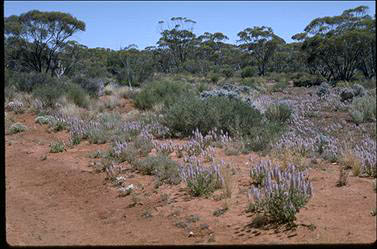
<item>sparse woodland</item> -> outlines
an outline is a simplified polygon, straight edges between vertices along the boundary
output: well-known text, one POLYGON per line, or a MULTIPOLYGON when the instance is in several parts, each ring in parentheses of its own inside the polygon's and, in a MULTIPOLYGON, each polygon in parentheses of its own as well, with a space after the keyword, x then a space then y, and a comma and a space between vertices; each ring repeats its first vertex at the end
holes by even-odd
MULTIPOLYGON (((4 70, 6 154, 18 153, 12 144, 34 134, 48 134, 51 140, 40 146, 42 153, 36 164, 58 159, 79 152, 89 170, 103 176, 107 187, 115 191, 120 199, 131 203, 128 208, 142 208, 144 217, 153 219, 146 206, 137 206, 141 202, 153 202, 152 191, 170 212, 176 203, 195 203, 197 209, 191 210, 188 205, 181 217, 192 217, 188 220, 168 220, 188 238, 202 238, 201 243, 228 242, 232 233, 215 238, 219 224, 229 225, 232 215, 257 231, 232 242, 239 243, 243 240, 251 244, 256 236, 269 236, 266 231, 291 234, 296 230, 297 243, 311 237, 307 233, 321 228, 315 216, 305 214, 325 205, 315 196, 324 196, 333 191, 335 195, 346 196, 349 189, 367 196, 358 203, 364 210, 352 210, 372 222, 376 213, 375 198, 377 169, 376 156, 376 19, 368 14, 368 7, 361 6, 330 17, 319 17, 308 23, 302 33, 291 35, 295 42, 287 43, 275 33, 271 27, 250 27, 238 32, 238 44, 227 43, 228 37, 222 32, 195 34, 195 26, 200 24, 188 18, 176 17, 160 22, 161 36, 156 45, 140 49, 134 44, 119 50, 100 48, 89 48, 71 39, 72 35, 85 31, 85 23, 67 13, 32 11, 16 16, 4 17, 5 66, 4 70), (212 232, 203 233, 196 220, 195 212, 207 209, 210 217, 205 221, 214 227, 212 232), (184 200, 174 200, 174 192, 184 193, 184 200), (374 199, 374 207, 361 201, 374 199)), ((329 236, 325 242, 344 243, 344 238, 339 235, 329 236)), ((334 220, 343 220, 342 216, 354 217, 339 210, 332 213, 334 220)), ((344 207, 357 199, 344 200, 344 207)), ((364 242, 351 235, 351 242, 364 242)), ((344 222, 358 222, 358 217, 344 222)), ((308 239, 311 244, 319 241, 308 239)))

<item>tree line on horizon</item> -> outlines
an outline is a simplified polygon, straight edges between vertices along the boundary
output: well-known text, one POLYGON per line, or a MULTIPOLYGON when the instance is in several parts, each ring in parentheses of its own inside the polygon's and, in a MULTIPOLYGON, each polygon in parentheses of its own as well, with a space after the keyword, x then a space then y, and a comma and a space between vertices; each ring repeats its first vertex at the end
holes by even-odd
POLYGON ((246 77, 255 75, 262 76, 271 73, 288 73, 303 72, 332 82, 343 81, 350 81, 356 78, 376 79, 376 24, 375 17, 368 15, 368 6, 360 6, 353 9, 345 10, 341 15, 316 18, 309 23, 301 33, 292 36, 294 42, 288 43, 274 33, 272 27, 258 26, 246 28, 238 33, 238 45, 227 43, 228 37, 220 32, 197 35, 193 32, 196 21, 183 17, 174 17, 167 21, 160 21, 161 36, 155 46, 150 46, 140 50, 134 44, 118 50, 102 48, 89 48, 71 39, 73 35, 86 29, 85 23, 69 14, 60 12, 45 12, 33 10, 18 16, 14 15, 4 18, 5 75, 5 87, 9 83, 14 75, 20 74, 41 73, 58 78, 66 77, 71 78, 79 77, 86 78, 112 78, 120 84, 138 87, 154 73, 188 73, 201 75, 220 74, 230 78, 237 72, 243 72, 246 77))

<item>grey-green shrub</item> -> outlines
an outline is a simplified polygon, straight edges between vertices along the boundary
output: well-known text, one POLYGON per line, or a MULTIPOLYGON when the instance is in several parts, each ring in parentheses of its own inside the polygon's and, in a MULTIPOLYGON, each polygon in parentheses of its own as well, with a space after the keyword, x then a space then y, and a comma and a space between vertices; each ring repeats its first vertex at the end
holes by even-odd
POLYGON ((285 104, 271 104, 267 109, 265 113, 267 119, 273 122, 278 122, 283 123, 287 121, 291 116, 292 112, 289 106, 285 104))
POLYGON ((248 66, 244 67, 241 71, 241 77, 244 78, 256 76, 257 73, 257 69, 255 67, 248 66))
POLYGON ((158 177, 159 181, 169 184, 179 184, 180 180, 178 169, 178 164, 164 155, 159 155, 155 156, 149 156, 143 159, 137 161, 136 165, 135 165, 138 170, 142 173, 148 175, 154 175, 158 177))
POLYGON ((143 110, 150 109, 156 104, 163 103, 169 105, 175 102, 176 99, 180 98, 180 96, 187 94, 188 91, 191 91, 191 86, 186 83, 182 82, 164 81, 154 81, 145 86, 134 98, 136 108, 143 109, 143 110))
POLYGON ((50 144, 50 153, 58 153, 63 152, 65 147, 63 142, 61 141, 55 141, 50 144))
POLYGON ((352 103, 350 109, 350 114, 352 118, 353 122, 358 124, 370 121, 375 121, 376 119, 376 98, 373 96, 367 96, 369 95, 358 98, 355 98, 352 103))
POLYGON ((38 85, 38 86, 34 88, 32 93, 34 97, 40 99, 43 103, 44 104, 49 107, 54 107, 58 99, 65 92, 63 91, 62 90, 62 86, 57 85, 53 85, 46 84, 42 85, 38 85))
POLYGON ((71 83, 67 85, 67 90, 66 92, 67 98, 80 107, 87 108, 89 105, 89 96, 85 90, 79 85, 77 84, 71 83))
POLYGON ((173 105, 167 106, 164 109, 164 123, 173 133, 188 136, 197 129, 203 134, 206 134, 215 127, 219 130, 227 132, 231 135, 245 135, 249 133, 251 127, 257 126, 261 123, 262 117, 259 111, 240 100, 236 99, 231 99, 224 97, 210 97, 203 100, 197 97, 188 97, 184 96, 176 101, 173 105))
POLYGON ((10 126, 8 130, 9 135, 10 134, 14 134, 22 132, 26 130, 26 126, 20 123, 15 123, 11 125, 10 126))

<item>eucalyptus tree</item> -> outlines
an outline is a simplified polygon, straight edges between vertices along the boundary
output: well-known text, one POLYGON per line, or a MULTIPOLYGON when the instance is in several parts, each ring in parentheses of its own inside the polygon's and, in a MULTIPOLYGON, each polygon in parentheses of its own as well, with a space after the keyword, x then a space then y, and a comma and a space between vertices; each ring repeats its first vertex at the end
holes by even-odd
POLYGON ((198 37, 198 41, 200 42, 200 50, 205 59, 209 60, 214 62, 215 65, 221 64, 224 55, 223 54, 224 42, 229 39, 227 36, 220 32, 211 33, 207 32, 204 33, 204 34, 198 37))
POLYGON ((4 18, 4 34, 7 47, 13 54, 13 58, 18 57, 17 64, 24 69, 22 70, 41 72, 54 74, 54 61, 59 60, 59 54, 65 47, 70 37, 79 31, 85 31, 85 23, 79 20, 67 13, 52 11, 54 12, 44 12, 36 10, 32 10, 18 16, 14 15, 4 18))
POLYGON ((296 34, 291 38, 302 42, 302 50, 305 52, 306 62, 309 68, 312 73, 320 73, 329 80, 344 80, 348 81, 352 79, 357 69, 362 69, 365 76, 370 77, 375 76, 376 59, 376 52, 375 48, 376 44, 375 35, 375 20, 367 14, 368 6, 360 6, 353 9, 346 10, 339 16, 316 18, 307 25, 303 33, 296 34))
POLYGON ((256 60, 259 73, 259 75, 264 75, 267 70, 268 64, 279 44, 284 44, 285 42, 284 40, 275 34, 273 32, 272 28, 264 26, 259 27, 255 26, 252 28, 248 28, 238 33, 239 38, 238 42, 242 42, 241 43, 240 47, 249 54, 256 60))
POLYGON ((161 28, 161 37, 157 43, 160 48, 169 50, 169 54, 175 65, 178 71, 180 70, 183 64, 188 58, 194 47, 196 42, 196 36, 193 32, 193 27, 196 22, 188 18, 184 17, 172 17, 169 22, 159 21, 161 28))

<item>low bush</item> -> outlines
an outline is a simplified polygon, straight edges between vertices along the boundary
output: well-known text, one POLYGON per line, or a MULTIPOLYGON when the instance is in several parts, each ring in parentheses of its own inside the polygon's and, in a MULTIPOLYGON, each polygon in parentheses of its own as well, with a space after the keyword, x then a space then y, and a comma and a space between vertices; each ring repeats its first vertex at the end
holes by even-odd
POLYGON ((296 73, 292 76, 293 84, 296 87, 307 87, 319 85, 325 80, 321 77, 317 75, 313 75, 306 73, 296 73))
POLYGON ((234 72, 232 68, 230 67, 226 67, 222 69, 222 74, 227 78, 231 78, 234 74, 234 72))
POLYGON ((209 76, 210 81, 214 84, 215 84, 219 81, 220 77, 217 73, 211 73, 209 76))
POLYGON ((370 121, 375 121, 376 119, 376 98, 373 96, 367 96, 369 95, 354 99, 350 108, 350 114, 353 122, 357 124, 364 123, 370 121))
POLYGON ((281 81, 279 82, 274 84, 272 87, 271 91, 274 92, 284 92, 284 90, 288 87, 288 83, 285 81, 281 81))
POLYGON ((8 130, 8 134, 14 134, 22 132, 26 130, 27 128, 26 126, 20 123, 15 123, 11 125, 10 126, 8 130))
POLYGON ((241 71, 241 77, 243 78, 252 77, 257 75, 257 69, 255 67, 248 66, 244 67, 241 71))
POLYGON ((57 102, 58 98, 65 92, 61 90, 63 89, 57 85, 43 84, 45 85, 39 85, 34 88, 32 92, 33 96, 37 98, 43 102, 43 104, 49 107, 54 107, 57 102))
POLYGON ((72 101, 74 103, 78 106, 81 107, 86 108, 88 107, 90 102, 89 100, 89 96, 84 89, 80 86, 72 83, 67 85, 67 89, 66 93, 68 100, 72 101))
POLYGON ((284 123, 290 119, 292 112, 292 111, 288 105, 284 104, 271 104, 267 109, 265 113, 266 118, 270 121, 284 123))
POLYGON ((252 151, 257 152, 267 151, 271 148, 271 144, 277 140, 285 130, 286 126, 278 122, 264 122, 261 126, 251 127, 249 131, 248 135, 243 138, 244 147, 243 151, 246 152, 252 151))
POLYGON ((186 83, 182 82, 164 81, 155 81, 148 84, 136 95, 134 99, 136 107, 144 110, 151 109, 154 105, 162 103, 168 105, 172 104, 183 95, 187 94, 187 92, 192 90, 191 86, 186 83))
POLYGON ((197 128, 202 134, 206 134, 215 127, 219 130, 222 130, 229 133, 230 135, 247 134, 251 127, 259 125, 261 121, 262 117, 259 111, 240 100, 236 99, 231 99, 224 97, 209 97, 203 100, 197 97, 186 97, 186 96, 179 99, 173 104, 164 108, 164 124, 176 135, 190 136, 197 128))
POLYGON ((169 184, 179 184, 180 180, 178 169, 178 164, 164 155, 159 155, 155 156, 149 156, 144 159, 139 160, 136 164, 136 168, 142 173, 148 175, 153 175, 157 176, 158 180, 161 182, 169 184))
POLYGON ((87 131, 87 137, 88 141, 92 144, 103 144, 107 142, 109 137, 108 138, 108 134, 103 128, 99 127, 97 128, 96 126, 95 128, 93 127, 87 131))
POLYGON ((50 145, 50 153, 58 153, 63 152, 65 147, 63 142, 61 141, 54 141, 56 142, 52 142, 50 145))
POLYGON ((260 187, 252 187, 248 196, 254 200, 253 206, 255 211, 263 213, 271 222, 283 224, 284 223, 292 224, 296 218, 296 214, 300 208, 304 207, 312 195, 312 187, 310 182, 306 177, 304 173, 297 170, 295 166, 291 165, 284 171, 278 166, 271 167, 265 166, 264 172, 266 172, 263 183, 260 187))
POLYGON ((207 196, 212 193, 217 189, 221 188, 223 182, 220 171, 218 166, 214 165, 210 168, 202 166, 197 164, 190 163, 179 167, 179 173, 182 179, 186 182, 191 194, 194 196, 207 196))

